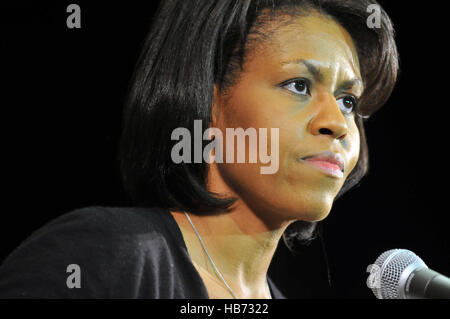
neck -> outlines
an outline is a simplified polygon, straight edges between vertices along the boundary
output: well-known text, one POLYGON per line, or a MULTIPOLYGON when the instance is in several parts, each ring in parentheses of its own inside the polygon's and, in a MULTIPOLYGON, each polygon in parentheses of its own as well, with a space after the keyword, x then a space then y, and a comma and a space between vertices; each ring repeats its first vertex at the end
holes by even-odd
MULTIPOLYGON (((267 294, 266 277, 269 266, 283 232, 290 223, 286 221, 282 222, 262 220, 261 215, 250 209, 238 196, 238 200, 229 212, 219 215, 201 216, 188 213, 193 223, 197 229, 203 241, 210 256, 225 280, 239 298, 257 298, 267 294)), ((192 226, 183 212, 172 212, 183 234, 190 256, 195 263, 218 278, 192 226)), ((218 190, 220 184, 216 183, 214 192, 225 193, 218 190)), ((211 178, 210 180, 209 188, 211 189, 211 178)), ((230 194, 237 197, 235 193, 230 194)))

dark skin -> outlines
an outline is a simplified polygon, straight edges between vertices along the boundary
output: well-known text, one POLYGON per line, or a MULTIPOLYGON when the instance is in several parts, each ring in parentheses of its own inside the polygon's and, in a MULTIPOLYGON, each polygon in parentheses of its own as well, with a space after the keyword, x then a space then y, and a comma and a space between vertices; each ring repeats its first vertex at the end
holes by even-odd
MULTIPOLYGON (((214 163, 209 165, 208 188, 214 192, 233 196, 239 199, 228 214, 205 216, 190 215, 216 265, 228 283, 239 298, 271 298, 266 281, 267 271, 279 241, 287 226, 296 220, 319 221, 325 218, 331 210, 334 199, 358 161, 360 141, 352 106, 362 94, 363 90, 358 58, 354 44, 348 32, 336 22, 316 12, 306 17, 294 18, 290 24, 281 26, 271 33, 271 41, 250 53, 238 82, 232 87, 227 96, 215 89, 215 103, 212 108, 218 112, 213 121, 213 126, 225 132, 226 128, 269 128, 279 128, 279 169, 275 174, 265 175, 260 173, 260 167, 268 164, 259 163, 214 163), (345 163, 343 177, 330 176, 315 168, 302 163, 299 158, 325 151, 332 151, 343 156, 345 163)), ((172 212, 183 234, 189 253, 197 268, 218 278, 208 260, 191 226, 182 212, 172 212)), ((211 297, 218 298, 232 298, 220 280, 214 283, 202 275, 211 297)))

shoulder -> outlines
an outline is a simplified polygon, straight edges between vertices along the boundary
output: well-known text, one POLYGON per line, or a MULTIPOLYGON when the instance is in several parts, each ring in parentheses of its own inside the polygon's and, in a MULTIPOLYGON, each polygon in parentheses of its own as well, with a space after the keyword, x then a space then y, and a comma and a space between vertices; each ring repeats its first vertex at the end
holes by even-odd
POLYGON ((132 292, 143 276, 151 276, 155 265, 165 263, 161 259, 168 259, 167 252, 175 248, 177 239, 173 234, 169 211, 159 208, 119 208, 94 206, 75 210, 53 220, 34 232, 14 251, 6 258, 0 268, 0 297, 32 297, 78 297, 95 298, 122 297, 115 294, 117 278, 120 278, 120 284, 124 286, 120 290, 126 297, 127 291, 132 292), (82 289, 68 289, 66 283, 74 264, 83 274, 81 283, 82 289))
MULTIPOLYGON (((10 257, 35 248, 50 247, 54 248, 49 253, 55 249, 68 250, 87 249, 87 248, 104 250, 109 249, 118 249, 117 245, 125 245, 132 244, 138 241, 154 240, 165 241, 171 234, 171 222, 168 211, 158 207, 149 208, 131 207, 111 207, 94 206, 77 209, 62 215, 50 221, 35 231, 12 253, 10 257)), ((159 247, 152 244, 150 247, 159 247)), ((137 252, 134 250, 129 253, 137 252)))
POLYGON ((97 245, 113 240, 122 241, 142 240, 144 234, 157 238, 165 238, 165 235, 170 234, 170 227, 169 212, 159 207, 148 208, 132 207, 113 207, 93 206, 91 207, 81 208, 62 215, 50 221, 43 226, 32 233, 19 247, 20 248, 27 245, 31 245, 35 242, 41 242, 47 239, 49 240, 58 238, 58 240, 66 245, 72 246, 78 243, 87 242, 97 245))
POLYGON ((169 214, 169 212, 159 207, 146 208, 140 207, 113 207, 93 206, 84 208, 77 209, 53 219, 42 228, 35 232, 33 235, 58 228, 83 230, 81 229, 94 229, 103 233, 109 233, 110 235, 132 233, 138 230, 145 231, 160 231, 164 229, 164 214, 169 214))

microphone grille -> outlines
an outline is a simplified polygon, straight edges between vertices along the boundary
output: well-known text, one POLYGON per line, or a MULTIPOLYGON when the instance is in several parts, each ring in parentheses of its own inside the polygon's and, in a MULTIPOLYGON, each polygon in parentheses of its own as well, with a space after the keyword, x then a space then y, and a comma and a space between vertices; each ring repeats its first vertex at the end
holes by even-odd
POLYGON ((406 278, 402 275, 408 267, 412 266, 415 270, 418 267, 426 267, 425 263, 417 255, 410 251, 405 249, 392 249, 383 253, 376 259, 375 263, 380 269, 379 287, 373 287, 372 290, 376 297, 380 299, 399 299, 404 298, 399 290, 404 288, 405 281, 409 275, 407 271, 406 278))

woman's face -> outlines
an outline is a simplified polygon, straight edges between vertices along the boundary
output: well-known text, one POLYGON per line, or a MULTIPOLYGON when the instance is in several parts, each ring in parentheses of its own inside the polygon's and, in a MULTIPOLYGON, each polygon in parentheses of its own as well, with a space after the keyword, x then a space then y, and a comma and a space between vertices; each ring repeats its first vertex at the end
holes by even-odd
MULTIPOLYGON (((357 163, 360 144, 359 133, 352 110, 363 89, 356 50, 350 36, 344 28, 328 18, 315 13, 306 17, 294 18, 290 24, 281 26, 270 33, 270 41, 250 52, 239 79, 226 96, 216 95, 217 118, 214 126, 226 133, 226 128, 243 128, 268 129, 267 148, 279 147, 279 167, 275 174, 261 174, 260 168, 270 165, 265 163, 248 163, 248 154, 245 163, 229 163, 217 164, 219 174, 228 187, 253 210, 284 220, 298 220, 315 221, 323 219, 328 215, 335 197, 343 185, 345 180, 357 163), (330 163, 330 157, 317 157, 323 152, 343 161, 344 168, 343 172, 334 164, 330 163), (271 128, 279 128, 279 145, 271 145, 271 128)), ((224 146, 227 138, 224 133, 224 146)))

